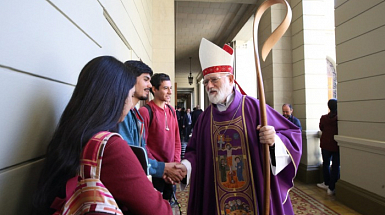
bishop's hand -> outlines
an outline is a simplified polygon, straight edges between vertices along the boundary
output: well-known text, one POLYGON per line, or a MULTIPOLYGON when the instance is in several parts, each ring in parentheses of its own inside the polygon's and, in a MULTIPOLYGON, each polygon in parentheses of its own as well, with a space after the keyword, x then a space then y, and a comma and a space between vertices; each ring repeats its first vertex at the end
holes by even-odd
POLYGON ((258 132, 259 130, 259 135, 260 143, 270 145, 268 146, 273 146, 275 142, 275 134, 276 136, 275 128, 273 126, 269 126, 269 125, 261 127, 261 125, 258 125, 257 128, 258 132))
POLYGON ((179 183, 185 176, 185 174, 183 170, 179 168, 178 168, 175 166, 179 163, 165 163, 165 167, 164 171, 163 178, 166 182, 172 184, 179 183))

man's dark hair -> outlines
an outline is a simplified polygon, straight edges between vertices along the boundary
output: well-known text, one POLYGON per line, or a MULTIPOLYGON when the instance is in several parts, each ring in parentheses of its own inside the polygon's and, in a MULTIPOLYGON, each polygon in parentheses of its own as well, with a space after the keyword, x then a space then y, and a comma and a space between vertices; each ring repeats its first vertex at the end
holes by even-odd
MULTIPOLYGON (((166 74, 162 73, 158 73, 154 74, 151 78, 151 81, 150 81, 153 87, 155 87, 158 91, 159 89, 159 87, 163 81, 170 81, 170 77, 166 74)), ((151 93, 154 94, 154 93, 151 88, 151 93)))
POLYGON ((132 68, 131 70, 134 74, 137 77, 144 73, 148 73, 151 77, 153 74, 153 72, 151 68, 147 65, 141 61, 133 60, 129 60, 124 63, 127 67, 132 68))
POLYGON ((337 100, 335 99, 330 99, 328 102, 328 106, 331 112, 336 112, 337 110, 337 100))
POLYGON ((281 107, 288 106, 290 109, 291 111, 293 109, 291 104, 286 103, 288 104, 283 104, 283 106, 281 107))

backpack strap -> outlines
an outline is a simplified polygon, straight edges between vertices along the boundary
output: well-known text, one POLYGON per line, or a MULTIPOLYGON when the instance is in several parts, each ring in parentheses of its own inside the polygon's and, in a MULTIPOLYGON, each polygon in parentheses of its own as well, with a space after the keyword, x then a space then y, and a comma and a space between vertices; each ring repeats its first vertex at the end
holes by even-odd
POLYGON ((171 111, 173 116, 176 117, 175 113, 172 107, 168 104, 166 104, 171 111))
POLYGON ((147 104, 145 104, 144 107, 146 107, 149 113, 149 119, 150 117, 149 126, 148 126, 149 128, 152 122, 153 117, 153 113, 151 107, 147 104))
POLYGON ((89 178, 100 179, 101 168, 103 155, 105 147, 110 137, 117 135, 121 137, 118 133, 113 133, 106 131, 101 131, 92 137, 88 142, 84 148, 82 153, 82 157, 80 163, 80 171, 79 176, 84 179, 89 178))
MULTIPOLYGON (((74 177, 69 179, 66 184, 66 197, 63 199, 56 197, 50 207, 58 211, 62 208, 65 203, 69 200, 75 191, 78 183, 81 179, 91 178, 94 179, 100 179, 101 166, 104 149, 110 137, 117 135, 121 137, 118 133, 113 133, 106 131, 102 131, 93 136, 87 143, 83 150, 82 155, 80 162, 80 170, 79 174, 74 177)), ((53 215, 60 214, 61 213, 56 213, 53 215)))
MULTIPOLYGON (((150 120, 149 124, 149 128, 152 122, 153 116, 153 112, 151 108, 148 104, 145 104, 144 107, 146 107, 149 113, 150 120)), ((171 111, 173 116, 176 118, 175 112, 172 107, 168 104, 166 104, 171 111)))

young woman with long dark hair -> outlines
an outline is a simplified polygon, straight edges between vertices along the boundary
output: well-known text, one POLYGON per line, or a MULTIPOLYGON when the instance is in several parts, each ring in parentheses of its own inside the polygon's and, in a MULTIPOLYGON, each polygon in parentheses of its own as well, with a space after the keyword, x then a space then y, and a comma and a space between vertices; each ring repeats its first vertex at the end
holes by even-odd
MULTIPOLYGON (((80 73, 77 84, 72 96, 61 117, 58 125, 48 146, 44 165, 36 194, 34 198, 34 208, 37 214, 51 214, 56 211, 50 208, 52 203, 56 197, 64 198, 66 194, 66 182, 78 174, 82 150, 91 137, 101 131, 118 132, 118 123, 122 121, 132 106, 132 99, 136 78, 132 71, 121 62, 110 56, 100 56, 87 63, 80 73)), ((131 214, 172 214, 169 203, 163 199, 160 193, 154 190, 152 184, 147 178, 139 162, 127 142, 115 135, 109 139, 104 151, 101 173, 101 180, 117 202, 122 211, 131 214)))

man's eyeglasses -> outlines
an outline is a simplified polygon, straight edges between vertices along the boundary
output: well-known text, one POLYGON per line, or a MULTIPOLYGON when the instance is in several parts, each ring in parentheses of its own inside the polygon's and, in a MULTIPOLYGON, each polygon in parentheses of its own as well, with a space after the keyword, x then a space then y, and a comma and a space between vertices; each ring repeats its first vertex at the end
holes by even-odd
POLYGON ((207 79, 206 78, 203 82, 203 85, 206 87, 210 81, 213 85, 214 85, 218 83, 219 79, 223 78, 221 77, 226 77, 227 75, 223 76, 213 77, 211 77, 207 79))

